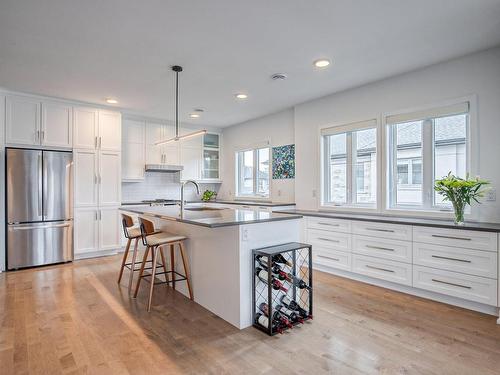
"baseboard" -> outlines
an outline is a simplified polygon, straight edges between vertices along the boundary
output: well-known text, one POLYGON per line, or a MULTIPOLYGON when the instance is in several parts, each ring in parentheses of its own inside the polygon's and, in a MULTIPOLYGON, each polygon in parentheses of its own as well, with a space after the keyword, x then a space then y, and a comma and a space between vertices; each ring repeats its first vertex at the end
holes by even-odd
POLYGON ((447 304, 495 316, 499 316, 500 311, 497 307, 483 304, 437 293, 416 288, 398 284, 383 280, 381 280, 358 274, 317 264, 313 264, 313 269, 358 281, 377 286, 428 299, 447 304))
POLYGON ((75 254, 74 260, 79 260, 83 259, 96 258, 101 257, 114 255, 118 254, 121 250, 122 249, 112 249, 110 250, 100 251, 84 253, 79 254, 75 254))

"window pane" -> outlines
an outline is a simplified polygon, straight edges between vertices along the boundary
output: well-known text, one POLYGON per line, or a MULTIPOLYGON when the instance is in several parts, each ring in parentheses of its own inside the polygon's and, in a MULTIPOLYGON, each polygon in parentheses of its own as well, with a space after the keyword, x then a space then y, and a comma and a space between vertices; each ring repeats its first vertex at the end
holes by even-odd
MULTIPOLYGON (((434 178, 439 179, 445 176, 450 172, 455 175, 464 178, 466 174, 466 147, 467 125, 467 114, 456 115, 434 119, 434 178)), ((449 206, 450 202, 444 202, 441 195, 435 193, 434 202, 439 205, 445 204, 449 206)))
POLYGON ((347 203, 347 193, 346 188, 347 172, 346 137, 346 133, 334 135, 326 137, 328 145, 329 155, 328 154, 329 178, 329 194, 328 201, 334 203, 343 204, 347 203))
POLYGON ((257 187, 257 194, 262 195, 269 196, 269 182, 270 178, 269 167, 269 160, 270 148, 257 149, 258 157, 258 164, 257 187))
POLYGON ((240 187, 239 185, 239 193, 243 195, 253 194, 254 187, 253 182, 253 150, 241 152, 239 154, 240 161, 239 164, 240 167, 239 174, 240 187))
POLYGON ((356 161, 355 168, 356 186, 355 203, 376 203, 376 143, 376 129, 367 129, 353 132, 352 135, 356 145, 356 161))
MULTIPOLYGON (((412 122, 402 123, 393 125, 394 138, 396 142, 395 147, 396 158, 395 162, 397 167, 397 173, 396 180, 397 182, 395 203, 399 205, 422 205, 422 174, 420 166, 420 176, 413 180, 413 174, 410 174, 410 169, 413 165, 412 160, 421 160, 422 156, 422 129, 423 121, 416 121, 412 122)), ((417 166, 417 175, 419 174, 417 166)))

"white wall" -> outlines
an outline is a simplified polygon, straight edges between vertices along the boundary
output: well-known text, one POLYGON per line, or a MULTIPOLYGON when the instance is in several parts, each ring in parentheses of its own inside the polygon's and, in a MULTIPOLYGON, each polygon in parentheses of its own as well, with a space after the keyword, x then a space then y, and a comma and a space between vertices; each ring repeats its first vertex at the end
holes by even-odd
MULTIPOLYGON (((220 189, 218 199, 235 199, 235 152, 240 149, 264 142, 268 142, 271 147, 293 144, 295 142, 294 131, 294 113, 293 108, 277 113, 245 122, 228 128, 224 128, 222 140, 223 144, 222 169, 222 177, 223 183, 220 189)), ((284 179, 282 180, 272 180, 271 187, 271 195, 270 200, 278 202, 295 202, 295 196, 294 179, 284 179)))
POLYGON ((5 96, 0 94, 0 272, 5 270, 5 189, 5 159, 5 150, 4 144, 5 124, 4 125, 5 118, 5 96))
MULTIPOLYGON (((404 74, 295 106, 296 179, 295 184, 296 203, 299 208, 308 209, 317 209, 319 193, 319 141, 318 128, 331 124, 344 123, 378 117, 383 113, 436 104, 441 102, 474 94, 477 95, 477 125, 479 129, 479 174, 492 182, 493 186, 498 189, 500 182, 500 99, 500 47, 438 64, 416 71, 404 74)), ((500 222, 500 203, 496 202, 485 202, 480 206, 478 219, 482 221, 500 222)))

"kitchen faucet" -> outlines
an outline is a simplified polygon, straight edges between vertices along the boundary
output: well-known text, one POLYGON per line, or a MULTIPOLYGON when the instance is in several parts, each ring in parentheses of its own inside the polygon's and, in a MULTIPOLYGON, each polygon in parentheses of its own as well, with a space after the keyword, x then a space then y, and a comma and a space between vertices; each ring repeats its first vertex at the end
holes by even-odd
POLYGON ((180 204, 181 212, 182 213, 184 209, 185 200, 184 202, 184 187, 189 183, 193 183, 196 188, 197 193, 199 196, 200 192, 198 183, 193 180, 185 180, 181 185, 181 200, 180 204))

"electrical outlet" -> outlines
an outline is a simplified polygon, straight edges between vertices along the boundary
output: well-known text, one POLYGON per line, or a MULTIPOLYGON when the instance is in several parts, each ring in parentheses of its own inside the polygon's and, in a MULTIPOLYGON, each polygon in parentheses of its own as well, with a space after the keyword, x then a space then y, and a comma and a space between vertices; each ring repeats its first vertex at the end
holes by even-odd
POLYGON ((248 229, 243 229, 242 232, 242 241, 248 241, 248 229))
POLYGON ((489 202, 496 201, 496 189, 494 188, 492 188, 488 190, 486 194, 486 201, 491 201, 489 202))
POLYGON ((281 192, 282 193, 280 189, 277 191, 277 195, 280 196, 281 196, 281 192))
POLYGON ((316 198, 316 189, 313 189, 312 192, 312 197, 315 198, 316 198))

